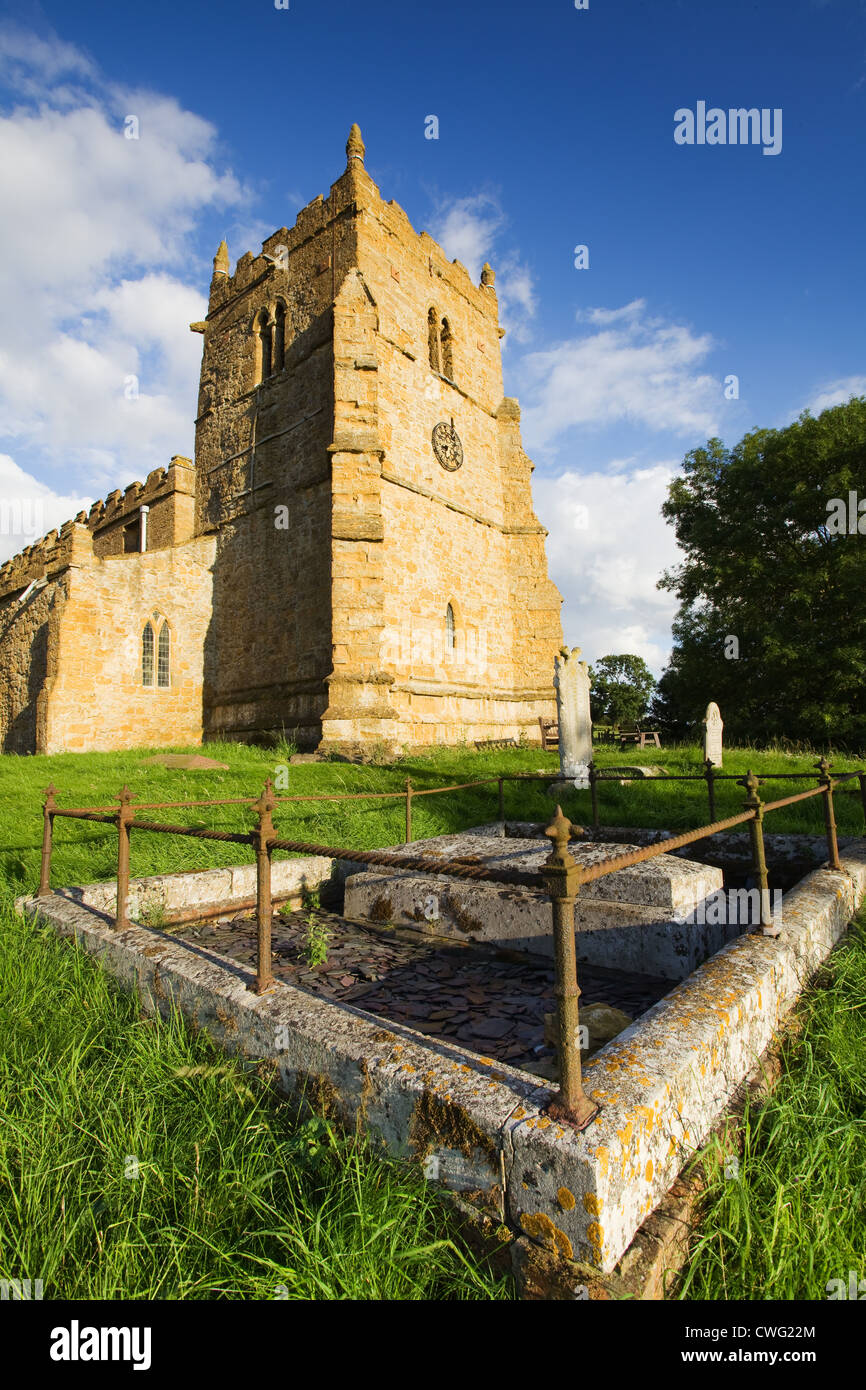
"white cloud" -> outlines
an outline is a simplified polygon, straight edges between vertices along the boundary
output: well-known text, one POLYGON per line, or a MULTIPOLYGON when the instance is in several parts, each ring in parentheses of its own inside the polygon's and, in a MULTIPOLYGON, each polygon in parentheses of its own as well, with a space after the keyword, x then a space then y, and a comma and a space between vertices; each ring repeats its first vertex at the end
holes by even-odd
POLYGON ((636 300, 620 309, 590 309, 579 312, 579 320, 593 325, 598 331, 557 344, 550 349, 525 356, 521 361, 524 435, 530 448, 547 446, 555 437, 574 426, 605 427, 622 421, 680 435, 717 433, 723 383, 699 368, 714 345, 710 334, 695 335, 689 327, 646 316, 644 300, 636 300))
POLYGON ((531 271, 513 249, 498 255, 495 244, 508 223, 497 197, 488 191, 477 194, 440 203, 432 223, 431 234, 451 258, 464 264, 473 280, 479 281, 483 263, 488 260, 495 270, 500 322, 510 339, 520 342, 528 340, 531 320, 537 311, 531 271))
POLYGON ((567 644, 580 646, 590 663, 607 654, 634 653, 643 657, 656 675, 666 664, 671 645, 670 623, 677 606, 674 596, 655 587, 663 571, 677 563, 680 556, 672 529, 659 512, 679 465, 667 461, 641 468, 625 462, 613 466, 615 471, 580 474, 573 471, 533 478, 533 492, 537 514, 550 533, 546 543, 550 576, 564 594, 563 623, 567 644))
POLYGON ((90 505, 92 498, 59 495, 20 468, 9 455, 0 454, 0 564, 53 529, 58 528, 90 505))
POLYGON ((217 132, 210 123, 160 93, 119 88, 100 76, 91 58, 69 43, 8 27, 0 28, 0 61, 19 104, 0 118, 0 303, 0 412, 3 438, 28 469, 71 472, 84 490, 102 493, 166 464, 173 453, 191 453, 201 341, 187 326, 207 311, 201 287, 209 279, 210 263, 190 255, 190 239, 206 207, 233 208, 243 204, 244 191, 232 174, 216 170, 217 132), (139 118, 139 139, 124 138, 124 120, 130 114, 139 118), (126 399, 123 383, 130 374, 139 377, 139 399, 126 399))
POLYGON ((808 409, 814 414, 818 414, 824 410, 847 402, 852 395, 857 396, 866 394, 866 376, 851 376, 825 385, 819 389, 818 393, 808 402, 808 409))

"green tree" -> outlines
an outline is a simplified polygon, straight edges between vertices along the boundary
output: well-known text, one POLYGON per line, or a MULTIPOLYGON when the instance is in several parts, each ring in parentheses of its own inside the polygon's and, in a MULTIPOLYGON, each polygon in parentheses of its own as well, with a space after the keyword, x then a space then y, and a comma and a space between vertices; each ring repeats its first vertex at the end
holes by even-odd
POLYGON ((591 684, 590 698, 594 722, 618 725, 637 722, 644 716, 655 687, 654 678, 642 658, 634 654, 606 655, 590 668, 591 684))
POLYGON ((679 598, 671 662, 660 680, 652 715, 680 732, 700 721, 708 700, 718 701, 730 737, 763 740, 782 737, 859 748, 866 747, 866 397, 853 397, 848 403, 822 412, 817 418, 806 412, 784 430, 752 430, 730 451, 716 438, 685 456, 682 475, 672 482, 662 513, 674 526, 685 561, 659 581, 679 598))

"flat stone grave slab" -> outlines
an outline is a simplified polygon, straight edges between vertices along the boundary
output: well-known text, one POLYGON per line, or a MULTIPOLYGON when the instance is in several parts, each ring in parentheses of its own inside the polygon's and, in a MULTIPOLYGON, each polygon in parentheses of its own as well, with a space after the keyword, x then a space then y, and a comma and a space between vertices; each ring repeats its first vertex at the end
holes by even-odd
MULTIPOLYGON (((467 1048, 549 1080, 558 1078, 555 1050, 545 1033, 545 1017, 556 1010, 553 967, 541 961, 498 958, 495 952, 348 920, 333 913, 316 910, 317 922, 329 932, 326 960, 312 968, 305 955, 309 913, 285 908, 273 916, 272 965, 274 977, 324 999, 355 1006, 393 1024, 403 1024, 426 1036, 467 1048)), ((629 1021, 639 1017, 668 992, 672 982, 627 971, 587 967, 581 973, 581 1008, 603 1003, 622 1011, 629 1021)), ((210 924, 190 923, 170 933, 173 937, 200 944, 242 965, 256 967, 256 920, 245 911, 210 924)), ((586 1056, 597 1050, 588 1046, 586 1056)))
MULTIPOLYGON (((407 924, 459 939, 552 956, 552 912, 549 899, 542 890, 451 878, 436 874, 436 861, 455 860, 485 867, 539 872, 550 851, 549 843, 535 838, 519 839, 472 833, 436 837, 396 848, 389 852, 431 859, 430 874, 389 869, 351 875, 346 882, 345 914, 350 918, 407 924)), ((578 960, 591 964, 681 981, 733 935, 726 925, 707 920, 683 921, 724 886, 721 869, 662 854, 642 864, 621 870, 582 887, 575 912, 578 960)), ((574 842, 569 847, 578 863, 592 865, 638 847, 633 845, 574 842)))

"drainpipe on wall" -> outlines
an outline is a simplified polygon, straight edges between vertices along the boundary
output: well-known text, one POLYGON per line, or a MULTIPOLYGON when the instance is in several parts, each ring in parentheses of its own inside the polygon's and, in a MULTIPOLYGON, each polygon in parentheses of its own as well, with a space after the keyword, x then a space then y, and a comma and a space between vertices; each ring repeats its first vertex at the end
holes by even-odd
POLYGON ((147 515, 150 508, 146 505, 140 506, 140 550, 143 554, 147 549, 147 515))

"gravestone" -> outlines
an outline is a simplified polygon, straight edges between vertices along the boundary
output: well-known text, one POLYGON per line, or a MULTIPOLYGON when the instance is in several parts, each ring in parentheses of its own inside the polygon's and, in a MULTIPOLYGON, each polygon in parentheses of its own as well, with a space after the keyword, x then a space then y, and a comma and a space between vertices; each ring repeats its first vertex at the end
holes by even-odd
POLYGON ((575 647, 569 652, 564 646, 555 660, 554 684, 556 691, 559 738, 560 781, 569 781, 579 788, 588 786, 588 771, 592 756, 592 726, 590 708, 590 680, 588 663, 579 661, 581 648, 575 647))
POLYGON ((705 762, 709 759, 714 766, 721 767, 723 763, 722 735, 723 723, 718 706, 715 702, 710 702, 707 707, 705 717, 703 721, 704 729, 703 754, 705 762))

